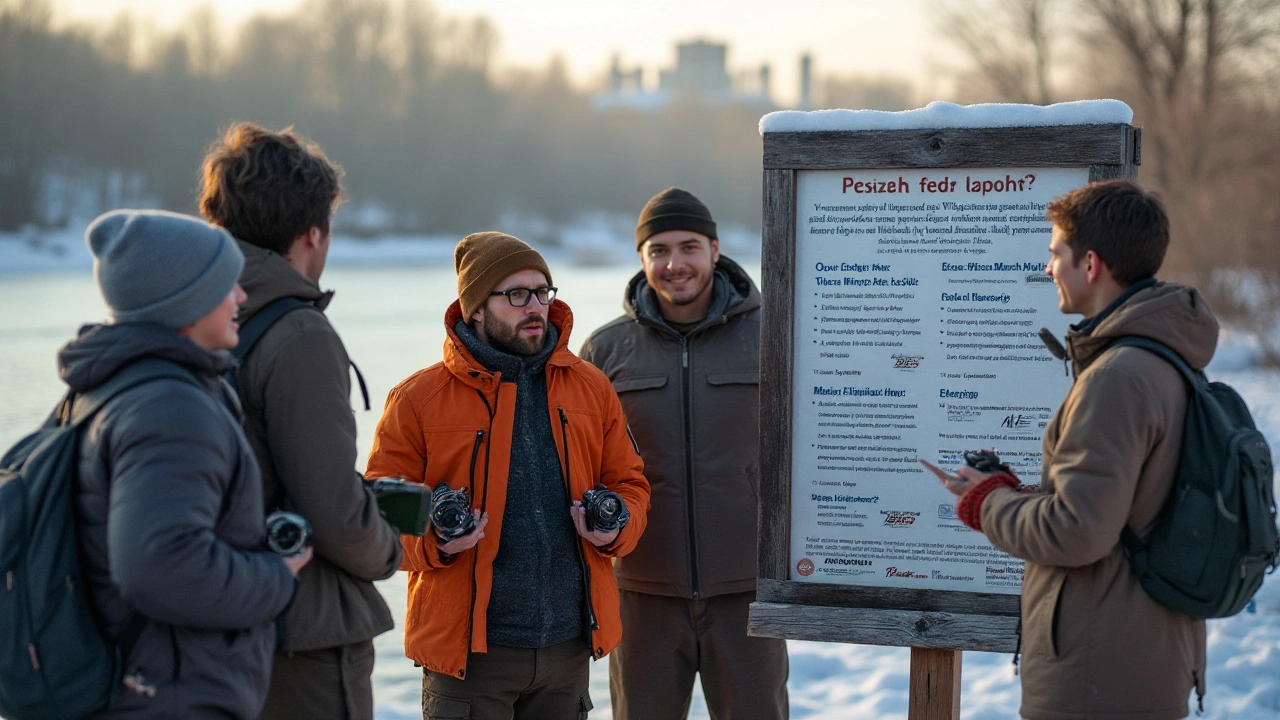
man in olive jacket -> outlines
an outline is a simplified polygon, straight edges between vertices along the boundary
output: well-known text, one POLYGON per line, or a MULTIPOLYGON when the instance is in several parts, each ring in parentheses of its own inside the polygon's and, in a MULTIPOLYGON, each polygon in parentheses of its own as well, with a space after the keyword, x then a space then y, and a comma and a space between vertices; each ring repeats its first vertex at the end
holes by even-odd
POLYGON ((373 710, 371 677, 374 663, 373 637, 395 627, 390 611, 372 583, 396 573, 402 552, 397 533, 381 516, 356 467, 356 423, 350 404, 350 362, 342 342, 322 312, 333 296, 317 285, 329 250, 329 219, 340 198, 340 169, 330 163, 318 147, 306 143, 289 131, 275 134, 246 123, 233 126, 204 160, 201 210, 206 218, 232 232, 246 258, 240 281, 249 297, 240 313, 242 323, 278 297, 295 297, 310 304, 289 312, 272 324, 238 367, 237 387, 244 406, 246 432, 261 465, 267 511, 281 508, 302 514, 312 525, 315 559, 299 576, 299 589, 292 605, 280 620, 270 690, 261 718, 372 718, 373 710))
POLYGON ((1154 280, 1169 241, 1168 223, 1160 201, 1126 180, 1089 184, 1049 203, 1048 214, 1054 224, 1048 269, 1057 287, 1062 311, 1086 316, 1066 334, 1076 380, 1044 434, 1039 492, 1019 492, 1018 481, 1006 472, 987 476, 969 467, 958 470, 960 477, 942 475, 948 487, 961 497, 956 511, 967 524, 984 532, 995 546, 1026 561, 1022 595, 1022 716, 1031 720, 1146 718, 1152 720, 1186 717, 1190 690, 1203 697, 1205 678, 1205 622, 1166 609, 1147 594, 1130 568, 1119 536, 1126 525, 1145 541, 1174 485, 1186 413, 1187 391, 1180 373, 1160 357, 1137 347, 1107 348, 1122 335, 1146 336, 1167 344, 1195 370, 1207 365, 1216 347, 1218 323, 1196 289, 1154 280))
POLYGON ((720 255, 716 226, 707 208, 689 192, 672 187, 651 199, 640 215, 635 236, 643 270, 628 283, 623 303, 626 314, 590 335, 579 355, 604 370, 618 393, 641 455, 652 491, 649 527, 633 553, 615 561, 625 633, 609 664, 614 717, 623 720, 682 718, 688 711, 695 674, 699 674, 711 715, 720 718, 787 718, 787 651, 783 640, 747 636, 747 611, 756 594, 760 294, 748 276, 734 261, 720 255))

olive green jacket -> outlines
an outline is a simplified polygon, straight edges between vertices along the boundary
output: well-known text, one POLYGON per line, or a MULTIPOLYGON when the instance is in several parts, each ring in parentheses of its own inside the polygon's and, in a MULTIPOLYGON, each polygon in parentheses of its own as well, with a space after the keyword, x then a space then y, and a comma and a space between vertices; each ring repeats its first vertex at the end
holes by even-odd
POLYGON ((356 424, 350 401, 350 361, 341 340, 322 312, 332 297, 273 252, 240 241, 247 262, 240 281, 249 298, 240 310, 241 323, 277 297, 292 296, 317 305, 289 312, 273 324, 245 358, 238 372, 238 385, 245 412, 245 430, 261 466, 267 512, 281 508, 299 513, 312 524, 315 558, 301 571, 295 600, 278 624, 278 651, 300 651, 334 647, 366 640, 395 627, 389 609, 372 582, 389 577, 397 571, 402 550, 397 533, 381 517, 375 500, 356 471, 356 424))
POLYGON ((683 337, 661 318, 652 291, 641 272, 629 282, 623 302, 626 314, 598 329, 584 344, 579 355, 604 371, 616 389, 645 467, 652 493, 648 527, 634 552, 614 562, 620 589, 690 599, 755 590, 757 536, 760 294, 746 273, 735 263, 722 255, 716 269, 715 291, 710 314, 700 325, 683 337))

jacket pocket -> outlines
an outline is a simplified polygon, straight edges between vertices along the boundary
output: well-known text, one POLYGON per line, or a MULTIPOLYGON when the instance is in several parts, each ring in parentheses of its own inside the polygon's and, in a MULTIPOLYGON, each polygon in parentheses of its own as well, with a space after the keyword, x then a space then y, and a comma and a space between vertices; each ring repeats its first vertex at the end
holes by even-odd
POLYGON ((656 375, 622 378, 613 381, 613 385, 616 392, 620 394, 626 392, 649 389, 654 389, 666 386, 668 382, 668 377, 665 373, 661 375, 656 375))
POLYGON ((707 373, 707 382, 712 385, 722 385, 749 384, 758 385, 760 381, 760 373, 757 371, 753 372, 717 373, 707 373))
POLYGON ((580 700, 579 712, 577 716, 578 720, 587 720, 589 713, 589 711, 593 709, 593 704, 589 696, 589 693, 584 693, 580 700))
POLYGON ((431 689, 424 689, 423 693, 422 706, 424 720, 469 720, 471 716, 471 705, 470 700, 450 697, 438 694, 431 689))
POLYGON ((1023 605, 1025 613, 1024 628, 1026 645, 1025 651, 1028 656, 1034 656, 1057 660, 1061 658, 1060 635, 1059 626, 1062 620, 1062 607, 1064 590, 1067 579, 1067 571, 1059 568, 1051 568, 1051 575, 1031 588, 1024 584, 1024 594, 1023 605))

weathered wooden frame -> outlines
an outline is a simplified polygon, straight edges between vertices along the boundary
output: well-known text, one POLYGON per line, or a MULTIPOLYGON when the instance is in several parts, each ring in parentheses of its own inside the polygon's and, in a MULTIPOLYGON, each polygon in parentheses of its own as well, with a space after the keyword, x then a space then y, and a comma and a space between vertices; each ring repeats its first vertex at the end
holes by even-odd
POLYGON ((1019 167, 1089 167, 1089 181, 1123 177, 1135 180, 1140 162, 1141 129, 1125 123, 1031 127, 809 132, 765 132, 763 139, 763 213, 761 386, 761 465, 757 601, 750 607, 749 634, 760 636, 923 648, 1014 652, 1020 603, 1017 595, 870 587, 789 581, 790 552, 793 344, 795 310, 796 172, 807 170, 849 170, 890 168, 1019 167))

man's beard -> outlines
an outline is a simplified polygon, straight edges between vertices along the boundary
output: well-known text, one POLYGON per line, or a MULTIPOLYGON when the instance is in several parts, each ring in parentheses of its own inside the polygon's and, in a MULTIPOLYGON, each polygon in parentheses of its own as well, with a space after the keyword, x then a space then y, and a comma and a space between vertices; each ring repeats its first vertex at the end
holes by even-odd
POLYGON ((546 322, 540 318, 529 318, 514 326, 504 323, 494 315, 490 315, 486 320, 485 325, 486 338, 490 346, 499 351, 512 355, 530 356, 535 355, 542 350, 547 336, 546 327, 546 322), (542 324, 543 332, 534 338, 521 335, 521 330, 529 324, 542 324))

